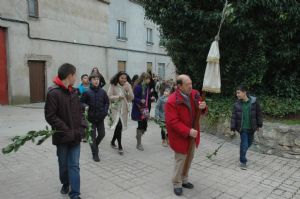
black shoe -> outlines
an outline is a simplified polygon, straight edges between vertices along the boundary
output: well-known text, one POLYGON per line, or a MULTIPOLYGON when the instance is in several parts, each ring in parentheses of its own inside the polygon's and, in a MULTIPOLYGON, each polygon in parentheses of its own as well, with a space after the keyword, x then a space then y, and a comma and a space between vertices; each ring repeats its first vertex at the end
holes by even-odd
POLYGON ((114 149, 118 149, 118 147, 113 143, 111 143, 111 147, 114 149))
POLYGON ((194 187, 194 185, 193 184, 188 182, 189 183, 182 184, 182 187, 189 189, 193 189, 194 187))
POLYGON ((69 190, 69 185, 68 184, 64 184, 62 187, 60 192, 62 193, 60 194, 68 194, 69 190))
POLYGON ((98 154, 94 154, 93 156, 93 160, 96 162, 100 162, 100 158, 99 158, 98 154))
POLYGON ((175 195, 180 196, 184 193, 183 192, 182 188, 174 188, 174 191, 175 195))
POLYGON ((81 197, 79 196, 75 196, 71 199, 81 199, 81 197))
POLYGON ((123 156, 124 152, 123 148, 119 148, 118 151, 121 156, 122 154, 123 156))
POLYGON ((240 168, 243 170, 247 170, 247 164, 245 163, 240 163, 240 168))

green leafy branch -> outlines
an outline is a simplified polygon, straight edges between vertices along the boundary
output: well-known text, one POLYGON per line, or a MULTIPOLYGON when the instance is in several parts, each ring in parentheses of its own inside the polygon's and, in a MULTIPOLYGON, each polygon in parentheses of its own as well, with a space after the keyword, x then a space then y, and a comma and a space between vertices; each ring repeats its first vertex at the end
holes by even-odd
MULTIPOLYGON (((33 130, 28 132, 26 135, 20 136, 15 136, 12 138, 11 139, 12 143, 3 148, 2 149, 2 153, 5 154, 11 153, 12 151, 17 152, 21 146, 23 146, 27 141, 31 141, 34 143, 36 138, 38 137, 42 137, 38 140, 37 145, 41 145, 43 143, 57 131, 49 129, 49 128, 47 125, 44 130, 34 131, 33 130)), ((86 109, 84 113, 84 117, 88 124, 87 128, 85 129, 85 133, 86 139, 88 143, 92 143, 92 124, 87 120, 88 114, 88 109, 86 109)))
POLYGON ((88 108, 86 108, 84 114, 83 113, 84 118, 87 122, 88 124, 86 129, 85 130, 85 136, 87 143, 92 144, 93 140, 92 142, 92 125, 88 120, 88 108))
POLYGON ((45 126, 47 127, 43 130, 37 131, 29 131, 26 135, 22 136, 15 136, 11 139, 12 143, 1 149, 3 154, 7 154, 13 151, 16 152, 18 151, 20 147, 24 145, 26 142, 31 140, 34 144, 36 138, 38 137, 42 137, 42 138, 38 140, 37 145, 41 145, 44 141, 55 133, 55 131, 48 128, 48 126, 45 126))
POLYGON ((116 109, 117 110, 119 106, 120 102, 120 98, 119 100, 113 101, 110 102, 110 105, 108 113, 108 126, 111 128, 114 122, 112 114, 112 109, 116 109))
POLYGON ((215 150, 213 153, 209 154, 208 154, 205 156, 209 159, 212 159, 213 156, 217 156, 218 151, 220 150, 225 143, 227 141, 223 141, 215 150))
POLYGON ((159 127, 165 131, 166 131, 166 125, 165 121, 159 119, 154 117, 152 117, 148 120, 151 121, 155 122, 158 126, 159 124, 159 127))
MULTIPOLYGON (((213 153, 209 154, 208 154, 205 156, 209 159, 212 159, 213 156, 217 156, 217 154, 219 151, 227 141, 226 140, 224 141, 215 149, 213 153)), ((234 133, 230 135, 230 138, 231 140, 235 138, 236 134, 234 133)))

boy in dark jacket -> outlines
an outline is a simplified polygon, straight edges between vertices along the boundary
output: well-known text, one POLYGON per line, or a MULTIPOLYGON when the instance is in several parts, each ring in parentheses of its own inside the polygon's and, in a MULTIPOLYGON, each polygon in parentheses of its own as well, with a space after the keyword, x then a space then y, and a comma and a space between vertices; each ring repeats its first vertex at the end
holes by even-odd
POLYGON ((88 107, 88 120, 92 123, 92 127, 93 131, 92 138, 93 143, 90 145, 94 161, 99 162, 100 160, 99 155, 99 151, 98 147, 105 135, 105 133, 104 120, 108 113, 109 103, 109 99, 105 90, 103 90, 100 86, 100 78, 96 73, 92 73, 90 77, 91 83, 91 85, 89 89, 85 92, 81 98, 81 102, 87 107, 88 107))
POLYGON ((73 65, 65 63, 58 70, 58 76, 54 78, 54 85, 48 89, 44 112, 46 121, 50 124, 55 133, 52 138, 53 144, 57 146, 57 153, 59 165, 59 172, 60 180, 63 185, 61 189, 61 194, 67 194, 68 192, 71 199, 80 199, 80 177, 79 170, 80 142, 84 134, 84 130, 88 124, 83 119, 81 106, 78 93, 78 90, 72 87, 76 80, 76 69, 73 65), (71 187, 71 191, 69 193, 69 186, 71 187))
POLYGON ((262 115, 261 109, 256 97, 251 96, 247 95, 247 92, 244 86, 240 86, 236 89, 236 93, 238 100, 234 105, 232 113, 231 124, 231 131, 239 131, 241 140, 240 149, 240 165, 241 169, 246 170, 247 168, 247 160, 246 155, 247 151, 253 142, 254 136, 255 131, 259 131, 263 124, 262 115))

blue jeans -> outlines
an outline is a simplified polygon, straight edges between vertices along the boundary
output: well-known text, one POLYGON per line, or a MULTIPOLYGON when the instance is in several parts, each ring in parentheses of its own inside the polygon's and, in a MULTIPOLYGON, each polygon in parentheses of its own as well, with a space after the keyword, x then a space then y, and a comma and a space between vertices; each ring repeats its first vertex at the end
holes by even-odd
POLYGON ((59 165, 59 174, 60 180, 63 185, 70 185, 71 189, 69 193, 70 198, 73 198, 80 195, 80 170, 79 166, 80 150, 80 144, 73 146, 71 146, 67 144, 63 144, 61 145, 57 145, 57 153, 59 165))
POLYGON ((248 163, 247 162, 246 154, 248 149, 249 149, 253 142, 254 136, 254 132, 250 131, 252 130, 242 129, 242 131, 240 133, 241 142, 240 145, 240 162, 244 164, 248 163))

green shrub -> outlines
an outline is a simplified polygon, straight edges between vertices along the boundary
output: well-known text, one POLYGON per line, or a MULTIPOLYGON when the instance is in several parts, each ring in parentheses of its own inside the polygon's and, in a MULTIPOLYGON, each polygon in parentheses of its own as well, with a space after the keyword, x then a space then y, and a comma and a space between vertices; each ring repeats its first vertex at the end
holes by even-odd
MULTIPOLYGON (((261 106, 262 111, 264 115, 268 116, 268 118, 277 119, 283 119, 288 116, 293 115, 300 115, 300 99, 291 99, 281 98, 269 96, 264 96, 262 97, 258 97, 258 100, 261 106)), ((236 99, 228 98, 213 97, 211 98, 207 98, 207 103, 209 107, 208 118, 207 116, 208 125, 214 125, 220 119, 227 119, 231 118, 232 111, 233 105, 236 99)))

